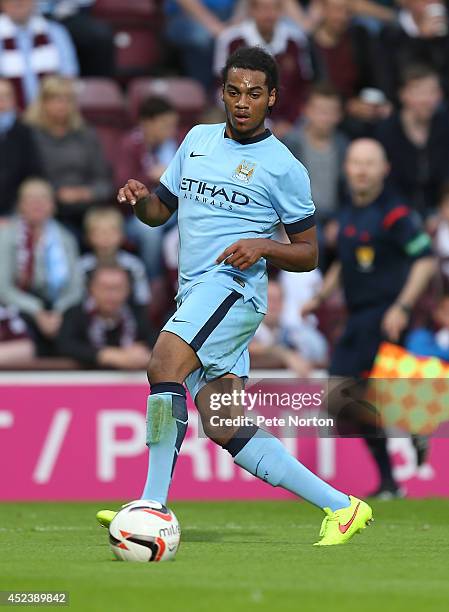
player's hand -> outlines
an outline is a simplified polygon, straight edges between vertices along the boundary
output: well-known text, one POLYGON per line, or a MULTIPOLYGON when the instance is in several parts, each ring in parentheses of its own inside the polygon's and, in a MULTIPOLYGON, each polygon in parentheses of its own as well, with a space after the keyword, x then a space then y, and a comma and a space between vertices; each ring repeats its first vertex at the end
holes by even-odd
POLYGON ((122 204, 125 203, 129 203, 134 206, 140 200, 145 199, 150 197, 150 193, 144 184, 134 179, 129 179, 123 187, 119 189, 117 197, 118 202, 122 204))
POLYGON ((394 303, 386 312, 382 321, 382 329, 389 340, 393 342, 397 342, 408 323, 409 318, 406 312, 401 307, 394 303))
POLYGON ((260 258, 264 256, 266 249, 266 245, 267 239, 242 239, 230 245, 230 246, 223 251, 216 261, 218 264, 224 261, 235 268, 240 270, 244 270, 255 264, 260 258))

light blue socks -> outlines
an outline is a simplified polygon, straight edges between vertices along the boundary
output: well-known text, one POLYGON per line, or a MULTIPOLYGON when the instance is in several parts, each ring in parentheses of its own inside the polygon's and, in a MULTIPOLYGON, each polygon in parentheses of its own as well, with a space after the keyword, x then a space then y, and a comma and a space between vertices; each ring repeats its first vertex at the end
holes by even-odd
POLYGON ((335 489, 314 474, 289 453, 279 440, 266 431, 254 427, 254 430, 241 428, 233 439, 224 446, 234 457, 234 462, 252 474, 274 486, 279 486, 299 496, 321 508, 327 507, 334 511, 350 505, 350 501, 347 495, 335 489))
POLYGON ((147 423, 146 432, 149 454, 148 475, 141 498, 155 500, 165 505, 173 472, 178 455, 187 430, 188 416, 186 402, 186 393, 184 387, 178 383, 159 383, 152 385, 147 404, 147 423))

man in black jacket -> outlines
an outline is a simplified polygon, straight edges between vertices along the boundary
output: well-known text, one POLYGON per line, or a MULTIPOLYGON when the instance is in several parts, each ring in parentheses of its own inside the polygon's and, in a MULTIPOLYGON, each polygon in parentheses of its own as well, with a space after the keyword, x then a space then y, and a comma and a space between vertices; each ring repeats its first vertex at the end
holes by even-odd
POLYGON ((89 368, 109 368, 129 370, 145 369, 150 357, 150 347, 155 336, 151 331, 147 320, 140 311, 130 306, 127 302, 130 290, 130 283, 127 271, 115 264, 98 266, 90 277, 88 297, 82 303, 69 309, 65 314, 58 338, 60 353, 65 356, 73 358, 89 368))
POLYGON ((43 176, 41 161, 34 140, 31 128, 25 125, 18 119, 13 88, 9 81, 5 79, 0 79, 0 217, 9 215, 13 210, 19 185, 26 179, 32 176, 43 176))
POLYGON ((425 219, 435 213, 441 189, 449 180, 447 158, 449 150, 449 116, 446 109, 440 106, 443 98, 438 75, 434 69, 425 65, 415 64, 404 70, 399 95, 401 102, 401 109, 378 126, 376 135, 385 148, 391 166, 390 181, 411 206, 425 219))

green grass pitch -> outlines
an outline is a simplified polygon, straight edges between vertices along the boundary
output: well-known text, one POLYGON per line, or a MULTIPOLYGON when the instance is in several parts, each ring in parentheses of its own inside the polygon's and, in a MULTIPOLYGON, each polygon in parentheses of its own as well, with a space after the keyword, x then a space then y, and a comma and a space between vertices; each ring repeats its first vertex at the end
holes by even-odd
POLYGON ((176 502, 171 506, 177 515, 183 530, 181 546, 175 562, 138 564, 113 561, 107 539, 107 531, 96 525, 95 512, 105 504, 79 503, 5 503, 0 505, 0 590, 69 591, 71 604, 62 609, 84 612, 135 611, 140 610, 210 612, 269 611, 388 612, 431 612, 449 609, 449 500, 396 500, 374 503, 375 524, 344 546, 325 548, 311 547, 312 542, 316 540, 322 515, 319 511, 305 503, 289 502, 176 502))

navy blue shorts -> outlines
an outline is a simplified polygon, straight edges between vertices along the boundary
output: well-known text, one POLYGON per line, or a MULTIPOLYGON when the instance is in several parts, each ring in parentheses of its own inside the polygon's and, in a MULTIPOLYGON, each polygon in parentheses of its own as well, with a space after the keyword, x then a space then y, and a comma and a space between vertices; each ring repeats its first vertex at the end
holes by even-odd
POLYGON ((371 370, 380 345, 384 338, 381 325, 384 314, 390 305, 382 305, 364 309, 350 314, 344 332, 338 341, 333 353, 329 370, 331 376, 363 377, 368 375, 371 370))

